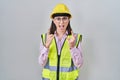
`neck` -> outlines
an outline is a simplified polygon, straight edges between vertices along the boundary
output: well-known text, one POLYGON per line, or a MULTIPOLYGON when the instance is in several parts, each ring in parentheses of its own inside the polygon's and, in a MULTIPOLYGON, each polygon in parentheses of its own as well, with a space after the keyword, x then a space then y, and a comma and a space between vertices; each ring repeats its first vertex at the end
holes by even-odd
POLYGON ((66 32, 61 32, 57 31, 57 35, 59 39, 60 41, 61 39, 65 33, 66 32))

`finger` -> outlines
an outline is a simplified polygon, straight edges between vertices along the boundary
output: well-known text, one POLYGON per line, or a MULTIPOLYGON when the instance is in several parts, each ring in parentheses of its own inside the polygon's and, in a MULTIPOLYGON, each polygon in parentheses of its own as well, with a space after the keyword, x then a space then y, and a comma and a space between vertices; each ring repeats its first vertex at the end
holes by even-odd
POLYGON ((73 31, 71 30, 72 37, 74 35, 73 31))
POLYGON ((72 37, 73 38, 75 38, 75 33, 74 35, 73 31, 71 31, 72 37))
POLYGON ((67 37, 67 40, 70 41, 70 37, 67 37))
POLYGON ((49 35, 49 37, 52 37, 54 35, 49 35))
POLYGON ((54 38, 54 35, 52 34, 51 33, 50 38, 54 38))
POLYGON ((77 34, 74 34, 74 38, 78 37, 77 36, 77 34))
POLYGON ((54 38, 54 35, 49 35, 47 39, 48 40, 50 40, 54 38))
POLYGON ((50 29, 48 29, 47 35, 51 34, 50 33, 50 29))
POLYGON ((54 35, 52 34, 48 35, 51 37, 54 37, 54 35))
POLYGON ((74 31, 71 31, 72 35, 72 39, 73 37, 74 39, 78 36, 72 32, 74 31))

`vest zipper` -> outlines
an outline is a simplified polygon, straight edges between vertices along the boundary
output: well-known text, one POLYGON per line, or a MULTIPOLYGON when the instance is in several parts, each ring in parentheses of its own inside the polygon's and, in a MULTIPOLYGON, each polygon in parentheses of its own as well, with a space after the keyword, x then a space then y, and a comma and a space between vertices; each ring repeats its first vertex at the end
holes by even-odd
MULTIPOLYGON (((58 61, 57 59, 57 71, 56 76, 56 80, 59 80, 59 69, 60 59, 60 55, 57 56, 58 61)), ((55 37, 54 38, 55 42, 57 51, 57 55, 58 53, 58 49, 55 37)))
MULTIPOLYGON (((63 43, 60 51, 60 55, 56 56, 58 57, 57 66, 57 72, 56 76, 57 78, 55 79, 59 80, 59 73, 60 61, 61 52, 64 44, 66 40, 66 37, 63 43)), ((56 41, 56 39, 54 37, 56 45, 57 53, 58 55, 58 49, 56 41)))
POLYGON ((58 59, 57 70, 57 80, 59 80, 59 71, 60 59, 60 55, 58 55, 58 59))

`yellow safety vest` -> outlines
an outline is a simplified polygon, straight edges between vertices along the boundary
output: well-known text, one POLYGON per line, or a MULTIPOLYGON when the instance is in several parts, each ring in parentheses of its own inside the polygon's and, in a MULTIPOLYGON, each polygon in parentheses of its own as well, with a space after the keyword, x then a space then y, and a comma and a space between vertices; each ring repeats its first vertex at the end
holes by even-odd
MULTIPOLYGON (((56 42, 55 38, 54 38, 51 43, 50 48, 49 46, 48 60, 45 66, 44 67, 43 71, 42 72, 42 80, 77 80, 79 74, 79 70, 78 69, 74 64, 72 60, 72 59, 69 46, 68 41, 67 42, 66 38, 62 46, 61 50, 60 55, 58 55, 58 51, 56 42)), ((82 39, 82 35, 78 34, 77 33, 76 46, 77 48, 79 43, 82 39)), ((44 46, 46 39, 46 34, 42 34, 41 36, 43 44, 44 46)), ((70 36, 72 35, 68 36, 66 37, 72 37, 70 36)))

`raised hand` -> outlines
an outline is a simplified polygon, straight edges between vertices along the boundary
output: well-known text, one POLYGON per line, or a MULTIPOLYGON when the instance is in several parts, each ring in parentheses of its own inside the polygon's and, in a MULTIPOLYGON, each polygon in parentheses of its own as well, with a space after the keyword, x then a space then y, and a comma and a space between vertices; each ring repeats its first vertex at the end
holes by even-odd
POLYGON ((75 45, 75 43, 77 35, 72 32, 74 31, 71 31, 72 35, 72 37, 68 37, 67 39, 69 43, 70 49, 74 47, 75 45))
POLYGON ((45 45, 46 48, 49 48, 50 44, 51 44, 52 40, 54 37, 54 35, 52 34, 50 34, 50 30, 48 30, 47 35, 47 39, 45 45))

